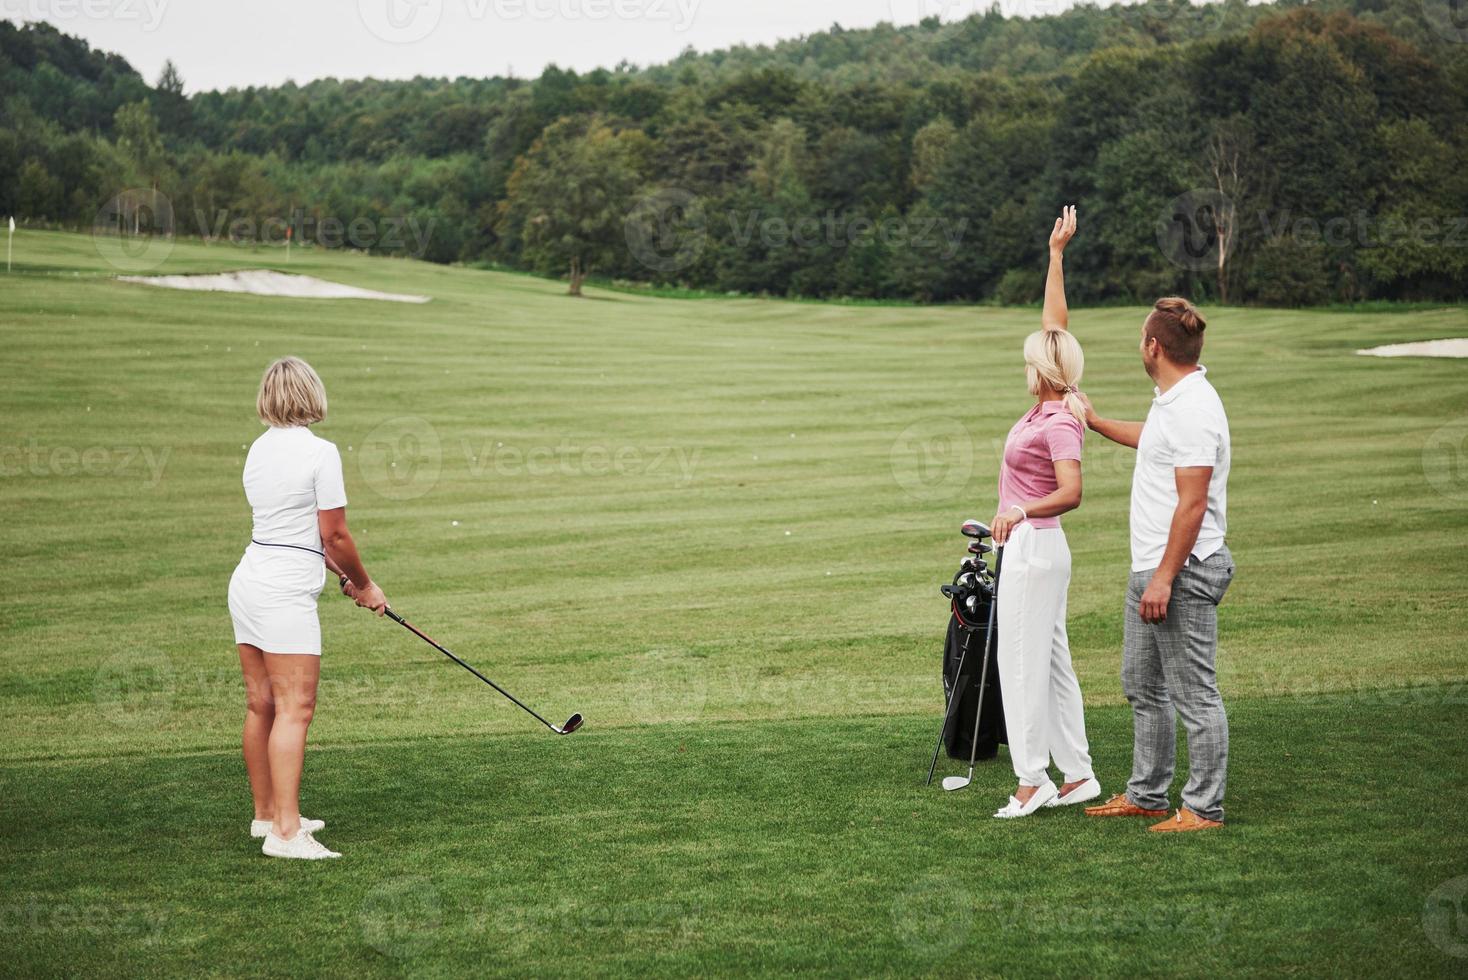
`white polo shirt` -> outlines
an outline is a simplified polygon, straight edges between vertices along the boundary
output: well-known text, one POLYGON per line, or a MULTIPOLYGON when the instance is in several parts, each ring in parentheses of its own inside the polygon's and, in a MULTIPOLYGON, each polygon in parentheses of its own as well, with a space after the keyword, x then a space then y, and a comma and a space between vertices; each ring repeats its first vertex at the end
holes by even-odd
POLYGON ((1178 499, 1174 472, 1176 468, 1213 466, 1204 518, 1191 557, 1202 561, 1223 546, 1226 530, 1226 488, 1231 459, 1229 424, 1220 397, 1206 378, 1206 369, 1200 366, 1165 393, 1157 393, 1142 430, 1135 463, 1130 512, 1132 571, 1137 572, 1158 568, 1163 557, 1178 499))

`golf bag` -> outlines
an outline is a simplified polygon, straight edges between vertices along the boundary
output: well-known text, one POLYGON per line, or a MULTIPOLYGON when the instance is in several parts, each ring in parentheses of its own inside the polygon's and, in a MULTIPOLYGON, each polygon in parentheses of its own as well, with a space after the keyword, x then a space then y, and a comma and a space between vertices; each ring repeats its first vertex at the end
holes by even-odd
MULTIPOLYGON (((980 595, 976 610, 972 615, 966 608, 961 617, 956 608, 951 610, 946 635, 942 669, 945 705, 957 687, 959 700, 954 710, 954 720, 945 733, 943 741, 949 758, 967 761, 974 744, 974 724, 981 697, 980 690, 990 598, 980 595), (961 658, 963 663, 963 676, 957 676, 961 658), (965 642, 969 650, 964 657, 965 642)), ((983 710, 977 740, 976 758, 982 760, 995 759, 1000 743, 1007 744, 997 657, 991 646, 991 660, 982 692, 983 710)), ((997 624, 994 643, 997 647, 997 624)))

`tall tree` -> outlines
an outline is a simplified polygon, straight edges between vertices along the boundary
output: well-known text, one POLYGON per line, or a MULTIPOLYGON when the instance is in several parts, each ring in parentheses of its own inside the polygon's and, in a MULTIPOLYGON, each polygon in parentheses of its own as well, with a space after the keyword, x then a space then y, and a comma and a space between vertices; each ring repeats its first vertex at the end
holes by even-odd
POLYGON ((547 271, 557 268, 567 270, 570 296, 581 296, 584 279, 590 271, 611 266, 625 243, 625 223, 642 180, 649 149, 647 138, 639 130, 615 130, 601 118, 581 119, 567 118, 550 125, 516 166, 507 183, 507 198, 502 207, 500 232, 518 239, 523 257, 531 264, 547 271))

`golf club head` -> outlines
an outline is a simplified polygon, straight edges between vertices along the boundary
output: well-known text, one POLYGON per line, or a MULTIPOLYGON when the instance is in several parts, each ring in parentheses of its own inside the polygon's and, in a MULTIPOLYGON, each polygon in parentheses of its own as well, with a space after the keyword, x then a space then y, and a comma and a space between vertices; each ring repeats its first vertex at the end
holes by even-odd
POLYGON ((967 787, 971 781, 970 777, 960 776, 947 776, 942 781, 942 788, 946 791, 953 791, 960 790, 967 787))
POLYGON ((583 719, 580 713, 574 713, 566 722, 564 725, 557 729, 557 733, 563 735, 568 735, 576 731, 583 724, 583 719))
POLYGON ((976 587, 978 580, 976 575, 971 572, 963 572, 953 584, 959 589, 965 591, 970 591, 976 587))
POLYGON ((991 546, 980 541, 974 540, 968 547, 968 553, 972 555, 983 555, 989 553, 993 550, 991 546))
POLYGON ((951 599, 955 598, 959 591, 953 586, 949 584, 940 585, 940 591, 945 598, 951 599))
POLYGON ((965 601, 965 608, 970 615, 976 615, 978 611, 978 602, 977 597, 973 595, 969 595, 965 601))
POLYGON ((965 536, 974 539, 988 538, 992 536, 990 528, 982 522, 973 519, 964 521, 961 527, 961 533, 965 536))

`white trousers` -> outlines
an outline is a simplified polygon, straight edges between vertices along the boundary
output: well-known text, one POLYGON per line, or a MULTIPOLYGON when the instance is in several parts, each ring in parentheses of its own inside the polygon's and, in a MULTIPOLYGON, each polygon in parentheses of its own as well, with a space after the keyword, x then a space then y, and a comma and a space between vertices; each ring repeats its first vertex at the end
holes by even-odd
POLYGON ((1042 786, 1049 778, 1048 767, 1052 757, 1069 783, 1094 775, 1084 726, 1082 693, 1071 662, 1066 627, 1066 600, 1072 560, 1062 528, 1036 528, 1024 522, 1014 530, 1005 546, 998 589, 997 655, 1009 747, 1014 771, 1021 785, 1042 786))

